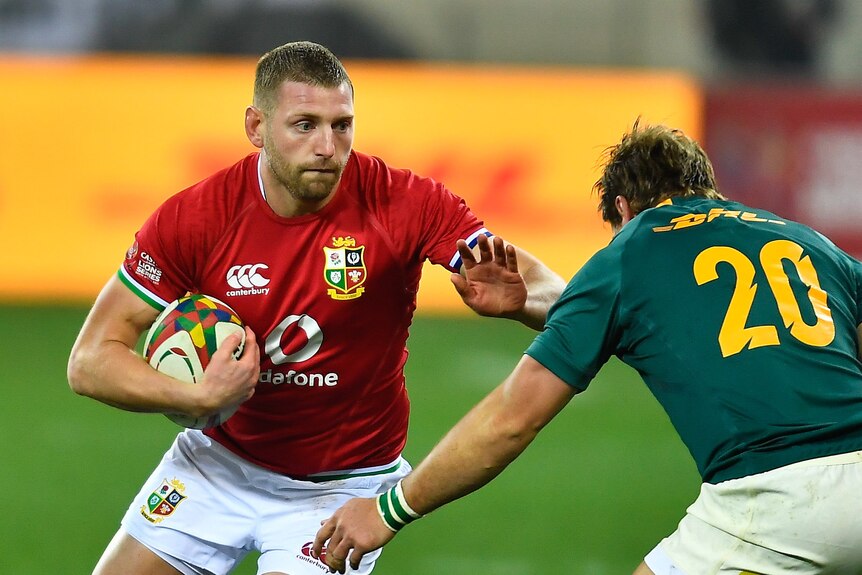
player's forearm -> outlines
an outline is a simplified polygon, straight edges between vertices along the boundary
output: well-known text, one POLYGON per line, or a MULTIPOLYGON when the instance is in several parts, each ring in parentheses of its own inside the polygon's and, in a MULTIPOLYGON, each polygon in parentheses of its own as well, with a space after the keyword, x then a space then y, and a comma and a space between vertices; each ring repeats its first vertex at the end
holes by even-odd
POLYGON ((525 449, 538 432, 538 428, 528 427, 505 416, 503 390, 502 385, 468 413, 441 441, 411 474, 403 482, 404 495, 412 508, 420 514, 425 514, 447 503, 471 493, 489 482, 525 449))
POLYGON ((537 331, 541 331, 544 327, 550 307, 556 302, 566 285, 564 279, 536 260, 536 263, 522 273, 528 292, 527 299, 522 310, 512 318, 537 331))
POLYGON ((138 412, 177 412, 195 416, 205 415, 206 408, 200 405, 196 393, 196 386, 184 384, 159 373, 148 365, 141 356, 124 343, 117 341, 106 341, 98 344, 88 345, 76 345, 70 357, 67 374, 70 386, 75 392, 121 409, 138 412))
POLYGON ((510 376, 461 420, 401 484, 406 504, 419 514, 425 514, 488 483, 528 446, 539 432, 578 392, 529 355, 524 355, 510 376))

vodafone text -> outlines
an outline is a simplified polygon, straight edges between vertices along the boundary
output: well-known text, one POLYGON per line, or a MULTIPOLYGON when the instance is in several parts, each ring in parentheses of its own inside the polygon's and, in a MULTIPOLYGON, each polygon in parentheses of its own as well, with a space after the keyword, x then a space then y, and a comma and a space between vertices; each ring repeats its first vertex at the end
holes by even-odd
POLYGON ((338 384, 338 373, 304 373, 291 370, 284 373, 270 369, 260 372, 259 383, 270 383, 274 385, 289 384, 298 386, 319 387, 325 386, 330 387, 338 384))

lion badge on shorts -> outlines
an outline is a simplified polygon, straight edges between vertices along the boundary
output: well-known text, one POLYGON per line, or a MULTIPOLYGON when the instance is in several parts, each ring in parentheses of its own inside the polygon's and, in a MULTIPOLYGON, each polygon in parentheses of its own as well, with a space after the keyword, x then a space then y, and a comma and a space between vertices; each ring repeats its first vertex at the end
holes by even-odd
POLYGON ((185 485, 175 478, 171 480, 164 479, 161 484, 148 498, 146 504, 141 506, 140 513, 149 521, 153 523, 159 523, 172 514, 180 503, 187 497, 184 493, 185 489, 185 485))

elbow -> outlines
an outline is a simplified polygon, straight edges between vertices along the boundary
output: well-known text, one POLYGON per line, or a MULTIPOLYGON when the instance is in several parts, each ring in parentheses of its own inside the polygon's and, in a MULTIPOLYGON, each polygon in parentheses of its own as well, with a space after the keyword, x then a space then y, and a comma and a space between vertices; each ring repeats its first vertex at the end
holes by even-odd
POLYGON ((69 386, 74 393, 84 396, 92 396, 91 386, 89 384, 90 379, 88 376, 89 371, 86 367, 86 362, 79 351, 73 350, 67 365, 67 378, 69 386))
POLYGON ((86 391, 85 381, 80 366, 74 361, 70 360, 67 366, 67 378, 69 386, 73 392, 79 395, 86 395, 85 389, 86 391))

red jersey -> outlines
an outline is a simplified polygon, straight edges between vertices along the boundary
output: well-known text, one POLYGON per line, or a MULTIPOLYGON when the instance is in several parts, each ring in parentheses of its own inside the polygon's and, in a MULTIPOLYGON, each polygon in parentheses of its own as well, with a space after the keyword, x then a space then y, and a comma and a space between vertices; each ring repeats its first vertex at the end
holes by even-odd
POLYGON ((229 304, 255 333, 261 347, 261 376, 254 396, 223 424, 204 433, 249 461, 284 474, 298 476, 387 465, 398 458, 406 442, 409 405, 403 372, 407 356, 406 342, 415 306, 422 266, 425 259, 457 272, 461 264, 455 245, 459 238, 474 244, 479 234, 488 233, 462 200, 440 184, 407 171, 388 168, 379 158, 352 152, 333 199, 317 213, 290 218, 278 217, 266 202, 257 152, 170 198, 145 222, 119 273, 122 281, 158 310, 190 291, 211 295, 229 304))

